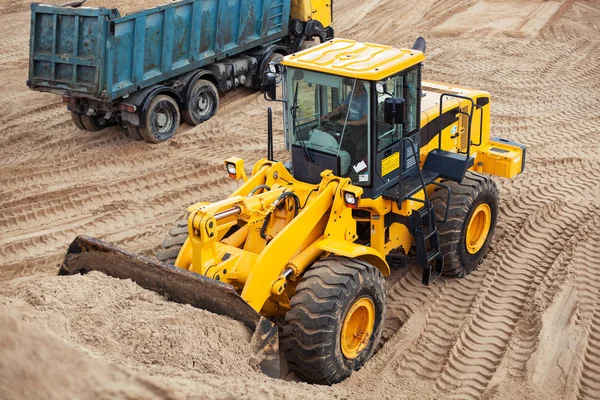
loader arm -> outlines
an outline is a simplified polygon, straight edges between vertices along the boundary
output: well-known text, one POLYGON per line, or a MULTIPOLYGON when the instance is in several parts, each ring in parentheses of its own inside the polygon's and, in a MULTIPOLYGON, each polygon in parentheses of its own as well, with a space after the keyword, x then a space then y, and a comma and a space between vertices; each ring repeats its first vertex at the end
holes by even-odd
POLYGON ((250 306, 257 311, 261 310, 266 300, 273 294, 277 294, 273 289, 275 284, 286 265, 298 251, 304 242, 304 238, 308 236, 322 218, 331 208, 338 181, 328 181, 319 194, 301 211, 299 215, 286 226, 266 247, 259 257, 255 265, 251 270, 241 295, 243 299, 247 301, 250 306))

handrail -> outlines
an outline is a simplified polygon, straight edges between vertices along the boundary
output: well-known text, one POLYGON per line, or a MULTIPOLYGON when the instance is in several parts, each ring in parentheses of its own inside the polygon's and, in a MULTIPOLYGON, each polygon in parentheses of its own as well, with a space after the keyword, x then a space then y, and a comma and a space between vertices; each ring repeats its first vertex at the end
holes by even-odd
MULTIPOLYGON (((410 148, 415 159, 415 163, 422 189, 424 193, 424 206, 430 208, 431 205, 423 177, 421 168, 419 167, 420 161, 420 157, 417 156, 417 152, 415 144, 413 140, 409 137, 405 137, 400 140, 400 151, 403 151, 402 143, 407 140, 410 144, 410 148)), ((398 201, 400 202, 401 198, 402 176, 401 178, 402 171, 400 167, 399 171, 400 177, 398 186, 399 188, 398 201)), ((431 229, 432 223, 431 218, 431 214, 428 209, 428 219, 429 223, 428 228, 431 229)), ((398 208, 401 209, 401 204, 402 203, 398 204, 398 208)))

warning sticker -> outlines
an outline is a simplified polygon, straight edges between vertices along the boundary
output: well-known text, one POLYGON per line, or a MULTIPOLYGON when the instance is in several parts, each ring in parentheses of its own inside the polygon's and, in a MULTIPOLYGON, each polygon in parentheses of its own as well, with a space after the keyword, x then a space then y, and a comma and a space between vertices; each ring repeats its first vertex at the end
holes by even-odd
POLYGON ((399 160, 400 162, 399 152, 396 152, 386 158, 382 160, 381 171, 381 175, 382 177, 395 170, 399 168, 399 160))

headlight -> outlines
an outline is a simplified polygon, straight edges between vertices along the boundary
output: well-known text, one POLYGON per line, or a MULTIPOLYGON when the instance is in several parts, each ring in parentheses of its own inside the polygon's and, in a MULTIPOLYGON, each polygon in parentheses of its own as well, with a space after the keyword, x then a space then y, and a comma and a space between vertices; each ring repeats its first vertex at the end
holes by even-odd
POLYGON ((354 193, 349 192, 345 192, 344 195, 345 202, 351 207, 353 206, 356 207, 357 203, 357 199, 354 193))
POLYGON ((277 69, 275 63, 270 63, 269 66, 269 71, 274 74, 278 73, 277 72, 277 69))
POLYGON ((236 165, 232 163, 228 163, 226 166, 227 170, 230 175, 234 175, 235 176, 237 171, 236 170, 236 165))

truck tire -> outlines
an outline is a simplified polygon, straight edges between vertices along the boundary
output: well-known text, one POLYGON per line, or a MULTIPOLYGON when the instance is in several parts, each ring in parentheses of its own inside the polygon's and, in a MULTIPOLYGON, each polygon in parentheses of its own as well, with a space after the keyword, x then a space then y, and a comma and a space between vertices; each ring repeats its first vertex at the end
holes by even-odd
POLYGON ((139 131, 144 140, 151 143, 159 143, 169 139, 174 135, 179 126, 181 116, 177 102, 169 96, 159 94, 150 100, 146 113, 145 124, 144 128, 139 128, 139 131))
POLYGON ((127 126, 128 136, 131 138, 138 141, 144 140, 144 139, 141 135, 139 128, 131 125, 129 125, 127 126))
MULTIPOLYGON (((452 194, 448 211, 448 220, 444 223, 437 223, 441 249, 444 256, 444 274, 449 276, 462 277, 471 273, 483 260, 489 249, 497 221, 499 196, 495 182, 491 178, 471 171, 467 171, 461 183, 449 181, 443 183, 451 188, 452 194)), ((447 191, 439 189, 432 194, 431 199, 438 218, 443 219, 447 201, 447 191)))
POLYGON ((189 125, 194 126, 198 125, 214 116, 217 111, 219 103, 219 96, 216 86, 208 80, 200 79, 195 82, 190 92, 189 98, 186 101, 187 110, 183 110, 182 113, 183 120, 189 125))
POLYGON ((156 254, 156 258, 161 261, 171 265, 174 265, 178 255, 185 241, 188 237, 188 221, 187 216, 175 222, 177 223, 170 229, 156 254))
POLYGON ((81 116, 81 120, 86 130, 93 132, 99 131, 103 129, 107 126, 107 120, 102 116, 89 116, 84 114, 80 114, 81 116))
POLYGON ((71 112, 71 115, 73 123, 78 129, 82 130, 86 130, 86 128, 82 121, 81 116, 81 114, 75 112, 71 112))
POLYGON ((290 369, 308 382, 330 385, 344 380, 355 370, 359 369, 373 354, 380 340, 386 312, 386 300, 384 279, 380 271, 373 266, 361 260, 342 257, 329 257, 316 262, 305 274, 290 302, 291 309, 286 314, 281 343, 290 369))

